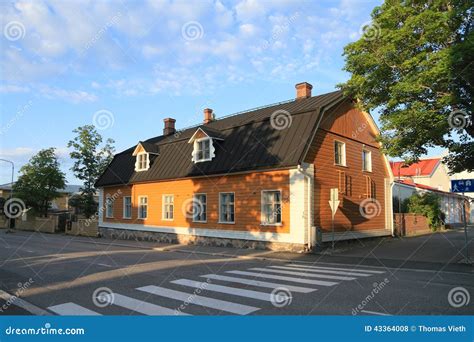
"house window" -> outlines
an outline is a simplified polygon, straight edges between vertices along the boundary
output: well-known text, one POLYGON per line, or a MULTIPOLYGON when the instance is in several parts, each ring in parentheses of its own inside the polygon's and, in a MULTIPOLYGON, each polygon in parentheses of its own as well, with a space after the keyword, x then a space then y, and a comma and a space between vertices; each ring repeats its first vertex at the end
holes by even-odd
POLYGON ((363 150, 362 153, 362 167, 363 171, 371 172, 372 170, 372 166, 371 151, 365 150, 363 150))
POLYGON ((193 200, 193 221, 196 222, 206 222, 207 220, 207 195, 205 194, 195 194, 193 200))
POLYGON ((281 191, 277 190, 270 191, 262 191, 262 224, 273 225, 282 223, 281 210, 282 210, 281 197, 281 191))
POLYGON ((106 217, 109 218, 113 218, 113 206, 114 202, 112 198, 108 195, 107 194, 106 201, 106 217))
POLYGON ((148 169, 149 165, 149 158, 148 153, 138 153, 136 159, 135 171, 144 171, 148 169))
POLYGON ((235 197, 234 193, 220 193, 219 196, 220 205, 219 220, 220 223, 235 223, 235 202, 234 204, 235 197))
POLYGON ((148 200, 147 196, 139 196, 138 199, 138 218, 141 219, 145 219, 147 218, 147 214, 148 200))
POLYGON ((172 195, 163 195, 163 220, 173 220, 174 218, 174 196, 172 195))
POLYGON ((345 147, 345 143, 339 141, 335 141, 334 148, 335 146, 335 155, 334 153, 335 159, 335 164, 338 165, 342 166, 346 166, 346 158, 345 147))
POLYGON ((132 215, 132 203, 131 198, 130 196, 126 196, 124 197, 123 198, 123 218, 127 219, 131 219, 132 215))
POLYGON ((210 149, 211 143, 211 139, 207 138, 205 138, 200 140, 196 140, 196 144, 195 157, 196 155, 195 161, 197 162, 202 161, 206 161, 211 160, 211 154, 210 149))

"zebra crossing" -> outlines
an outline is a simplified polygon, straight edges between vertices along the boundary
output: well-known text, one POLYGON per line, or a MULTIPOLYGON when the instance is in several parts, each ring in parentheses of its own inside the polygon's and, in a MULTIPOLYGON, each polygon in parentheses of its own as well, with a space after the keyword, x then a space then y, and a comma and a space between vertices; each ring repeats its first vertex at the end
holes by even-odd
POLYGON ((181 279, 171 280, 166 287, 149 284, 135 288, 136 293, 147 294, 147 300, 142 300, 111 291, 101 295, 101 305, 97 304, 96 298, 92 298, 96 308, 85 307, 73 302, 68 302, 47 307, 50 311, 58 315, 99 315, 106 314, 107 307, 114 306, 144 315, 192 315, 181 311, 190 307, 217 310, 226 314, 247 315, 262 309, 270 303, 275 307, 279 307, 275 303, 275 292, 279 296, 276 300, 291 303, 292 296, 312 293, 322 288, 334 287, 344 281, 351 281, 383 274, 384 271, 361 268, 345 268, 289 263, 282 265, 272 265, 264 267, 251 267, 245 270, 229 270, 219 274, 200 274, 198 279, 181 279), (169 307, 170 300, 185 304, 179 304, 174 307, 169 307), (225 295, 225 300, 216 298, 215 295, 225 295), (164 299, 168 302, 167 306, 160 305, 164 299), (240 302, 243 298, 247 300, 245 304, 240 302), (178 286, 179 290, 174 287, 178 286))

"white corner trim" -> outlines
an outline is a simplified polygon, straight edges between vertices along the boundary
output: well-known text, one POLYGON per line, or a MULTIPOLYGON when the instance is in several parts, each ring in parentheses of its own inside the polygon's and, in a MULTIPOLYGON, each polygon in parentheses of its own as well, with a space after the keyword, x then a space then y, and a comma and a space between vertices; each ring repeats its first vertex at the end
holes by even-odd
POLYGON ((293 240, 300 244, 306 244, 306 239, 307 219, 306 221, 307 213, 307 209, 305 205, 305 175, 298 169, 289 169, 289 186, 290 192, 289 196, 290 218, 290 233, 293 237, 293 240))

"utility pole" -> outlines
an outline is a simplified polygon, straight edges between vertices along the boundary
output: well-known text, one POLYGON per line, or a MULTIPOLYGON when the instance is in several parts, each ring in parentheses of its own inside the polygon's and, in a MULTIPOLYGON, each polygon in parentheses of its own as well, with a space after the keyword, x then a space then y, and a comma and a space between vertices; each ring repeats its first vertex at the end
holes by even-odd
MULTIPOLYGON (((14 164, 12 161, 0 158, 0 161, 6 162, 11 164, 12 169, 11 176, 11 187, 9 203, 11 205, 13 201, 12 202, 13 196, 13 192, 14 192, 13 188, 14 176, 14 164)), ((8 227, 6 233, 11 233, 14 223, 14 218, 7 216, 9 218, 9 222, 8 227)))

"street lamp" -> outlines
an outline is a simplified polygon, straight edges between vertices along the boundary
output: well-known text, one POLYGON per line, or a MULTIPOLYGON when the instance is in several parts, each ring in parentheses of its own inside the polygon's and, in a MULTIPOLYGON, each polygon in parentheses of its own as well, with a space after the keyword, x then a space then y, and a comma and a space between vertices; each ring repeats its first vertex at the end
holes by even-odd
MULTIPOLYGON (((13 197, 13 193, 14 171, 14 164, 12 161, 0 158, 0 161, 6 162, 11 164, 12 169, 11 178, 11 183, 10 200, 10 205, 11 205, 13 197)), ((14 220, 14 218, 10 217, 9 216, 10 221, 6 232, 9 233, 11 232, 11 228, 13 228, 14 220)))

